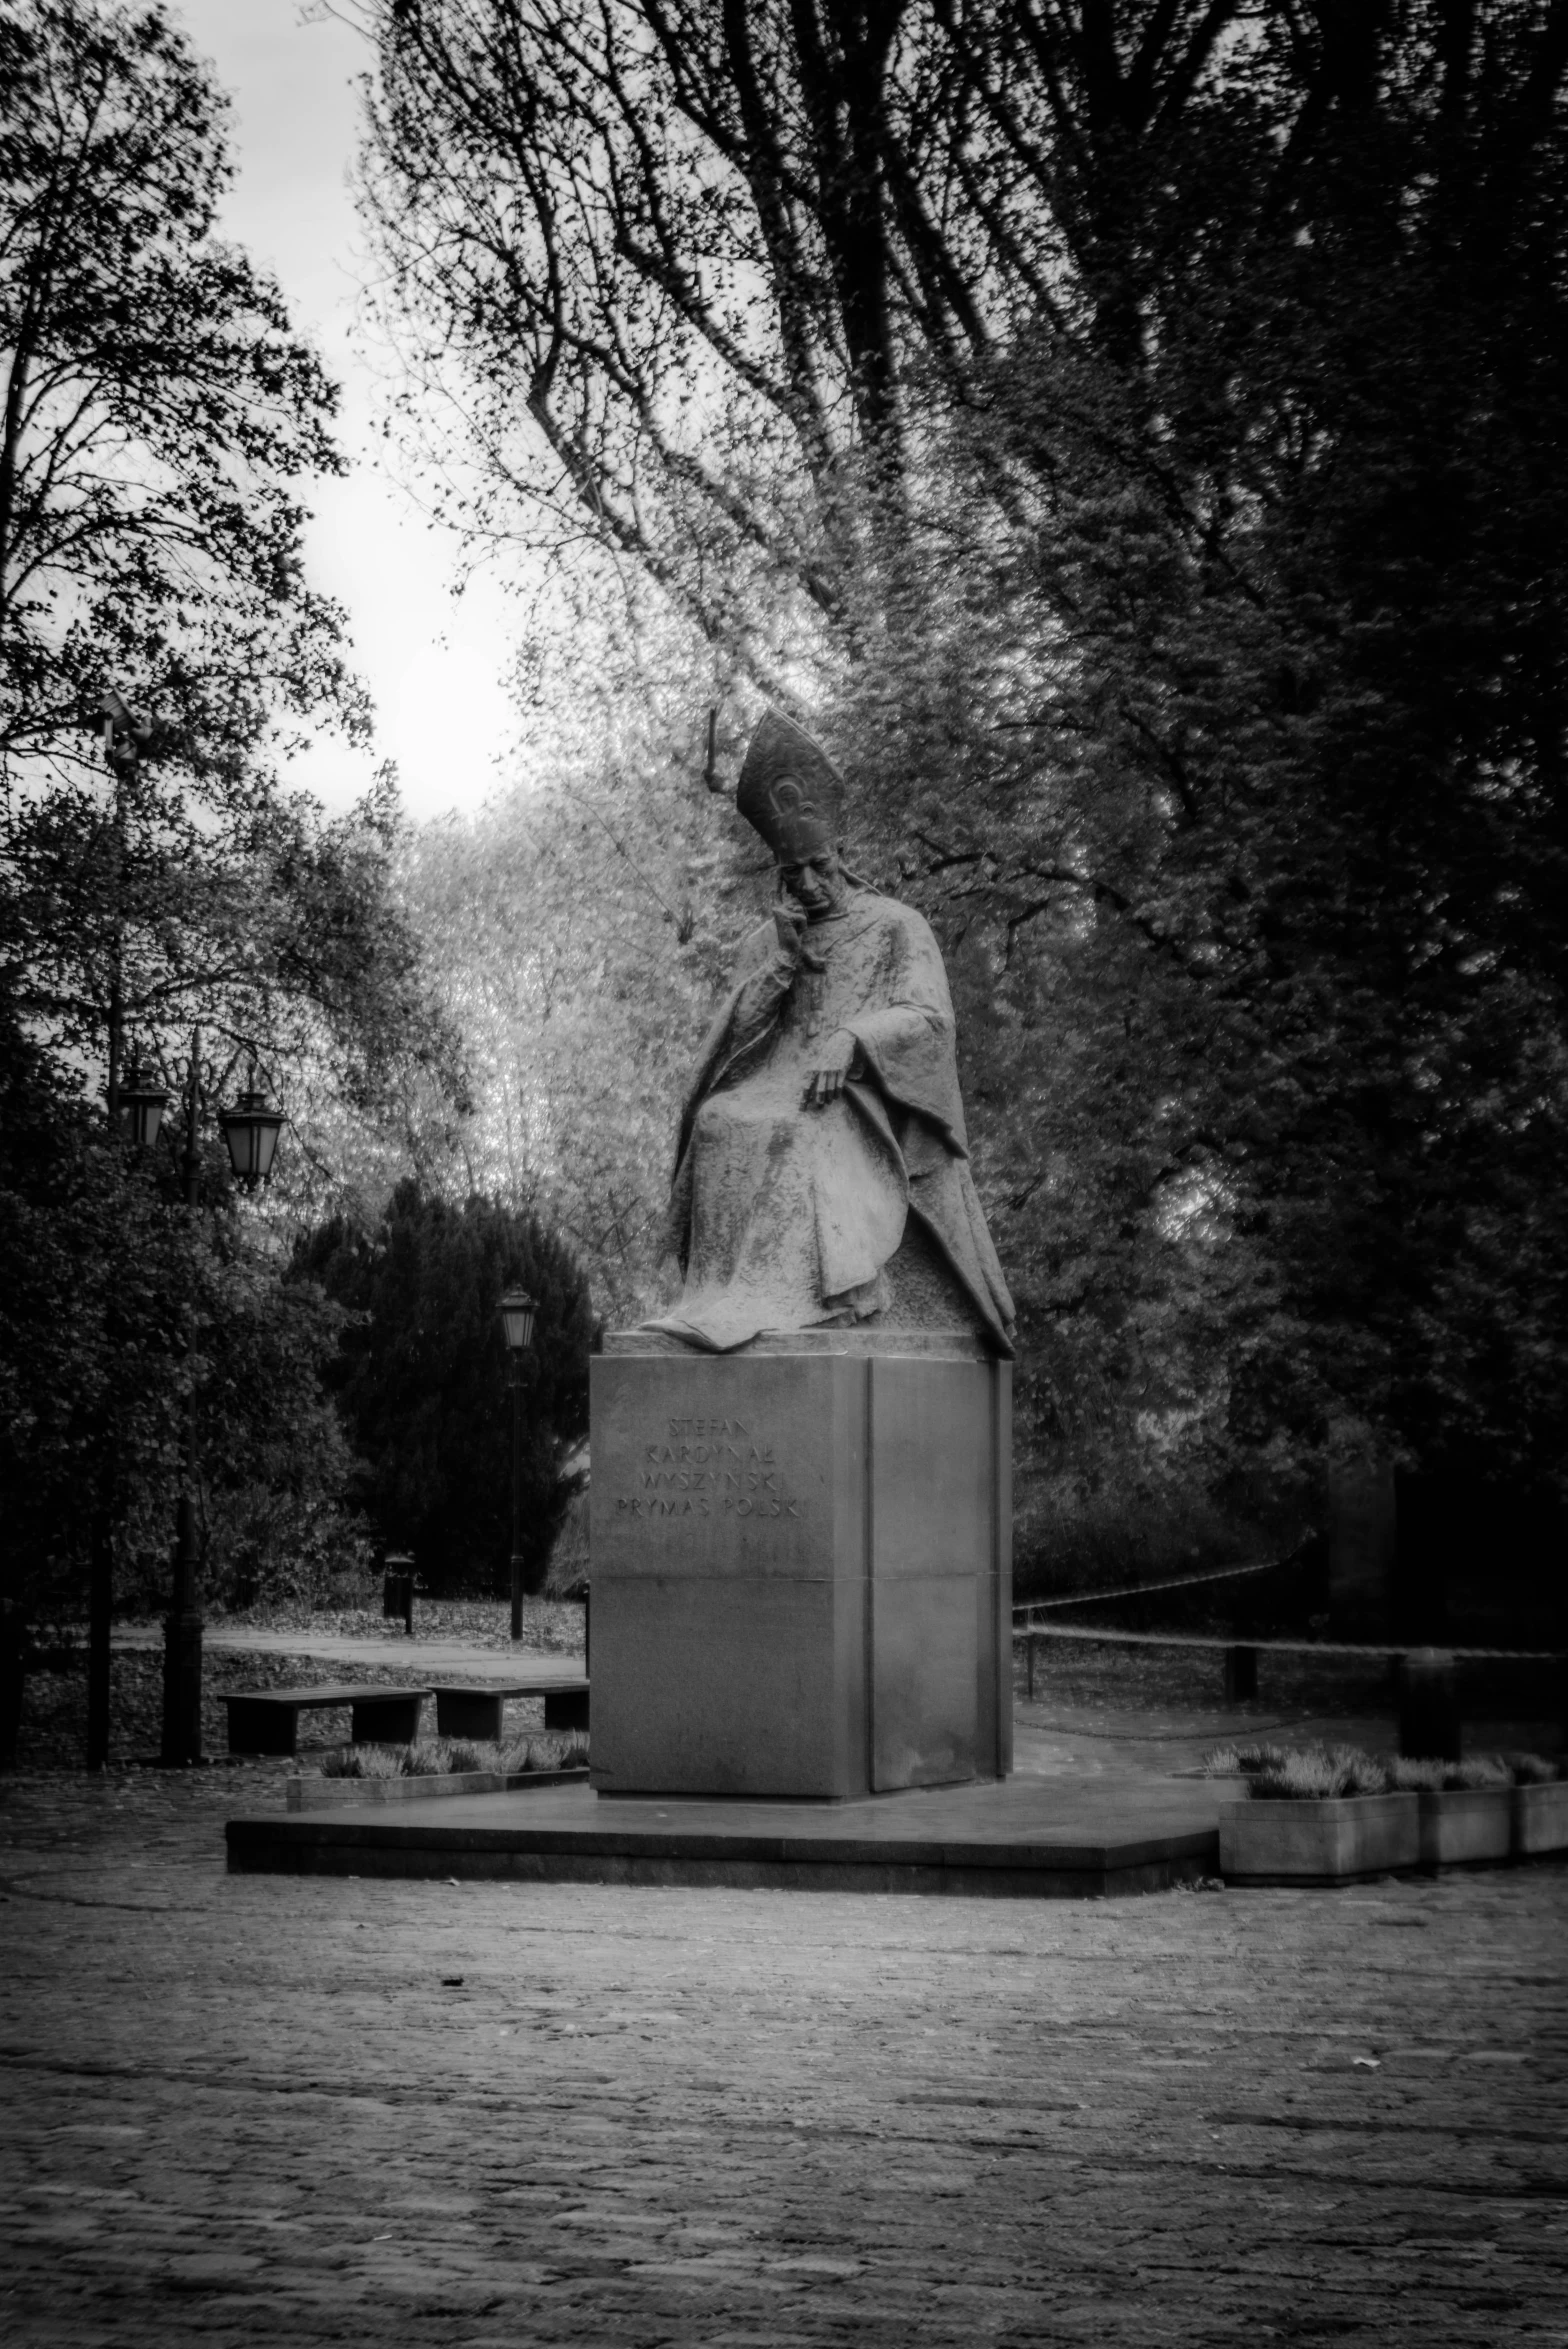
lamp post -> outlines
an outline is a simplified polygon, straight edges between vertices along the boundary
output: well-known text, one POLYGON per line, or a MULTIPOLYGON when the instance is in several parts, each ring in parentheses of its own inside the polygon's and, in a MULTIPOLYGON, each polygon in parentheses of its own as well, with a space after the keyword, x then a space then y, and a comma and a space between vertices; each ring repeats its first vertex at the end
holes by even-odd
MULTIPOLYGON (((116 1460, 102 1462, 90 1529, 86 1767, 92 1772, 106 1768, 109 1757, 111 1721, 111 1652, 112 1648, 114 1491, 116 1460)), ((111 992, 111 1033, 107 1092, 111 1124, 136 1145, 147 1147, 154 1143, 169 1095, 146 1082, 135 1064, 123 1081, 119 1073, 119 1001, 117 973, 111 992)), ((118 1338, 116 1311, 110 1304, 106 1334, 112 1350, 118 1338)))
POLYGON ((521 1288, 508 1290, 500 1300, 499 1309, 509 1361, 512 1410, 511 1551, 510 1563, 511 1639, 516 1642, 522 1639, 523 1562, 521 1545, 522 1491, 522 1365, 531 1347, 535 1316, 535 1301, 521 1288))
MULTIPOLYGON (((203 1619, 199 1592, 195 1500, 197 1469, 196 1393, 193 1382, 186 1399, 169 1614, 166 1621, 162 1753, 164 1764, 197 1763, 202 1757, 203 1619)), ((235 1108, 217 1113, 236 1179, 250 1191, 269 1176, 283 1115, 255 1088, 255 1071, 235 1108)), ((135 1070, 119 1095, 119 1114, 129 1138, 143 1148, 155 1144, 170 1095, 144 1081, 135 1070)), ((201 1076, 199 1027, 192 1034, 182 1169, 186 1207, 193 1210, 199 1205, 201 1076)))
MULTIPOLYGON (((111 867, 107 1024, 106 1114, 111 1131, 123 1127, 121 1065, 124 1018, 123 955, 127 804, 135 789, 141 755, 151 741, 152 729, 111 686, 105 688, 89 721, 99 732, 105 765, 113 781, 113 812, 109 835, 111 867)), ((90 1519, 88 1611, 89 1615, 86 1763, 90 1772, 107 1767, 110 1737, 114 1495, 112 1462, 101 1461, 90 1519)), ((115 1315, 111 1306, 106 1334, 112 1350, 116 1341, 115 1315)))

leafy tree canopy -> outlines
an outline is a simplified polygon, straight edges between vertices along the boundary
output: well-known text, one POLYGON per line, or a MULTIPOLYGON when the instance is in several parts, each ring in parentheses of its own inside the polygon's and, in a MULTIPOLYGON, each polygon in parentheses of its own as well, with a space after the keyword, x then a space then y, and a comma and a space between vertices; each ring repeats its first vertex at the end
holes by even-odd
POLYGON ((1229 1446, 1307 1452, 1374 1429, 1412 1454, 1529 1478, 1561 1476, 1568 1337, 1557 1160, 1564 1137, 1565 742, 1568 290, 1560 11, 1406 8, 1336 50, 1327 25, 1303 65, 1275 28, 1170 184, 1132 278, 1140 331, 1130 352, 1095 311, 1080 333, 1042 319, 990 365, 944 439, 952 470, 927 484, 885 645, 854 668, 844 706, 888 836, 969 950, 969 994, 1001 1052, 988 1083, 1015 1256, 1040 1267, 1054 1353, 1071 1336, 1229 1446), (1339 63, 1298 139, 1268 101, 1279 76, 1339 63))
POLYGON ((859 827, 943 931, 964 1011, 978 1160, 1023 1308, 1034 1428, 1088 1479, 1190 1454, 1210 1480, 1366 1440, 1527 1478, 1561 1478, 1568 1326, 1559 1164, 1565 1117, 1564 511, 1568 10, 1563 0, 1219 0, 900 0, 709 10, 674 0, 614 0, 570 21, 527 0, 366 0, 380 50, 367 197, 426 419, 447 390, 460 524, 537 543, 583 535, 644 569, 734 666, 817 717, 862 785, 859 827))
POLYGON ((282 793, 271 760, 292 719, 338 723, 363 736, 369 712, 345 662, 340 612, 307 586, 301 560, 302 490, 311 475, 341 469, 328 429, 337 392, 292 333, 277 289, 212 230, 226 177, 221 96, 163 11, 110 0, 7 0, 0 8, 0 382, 0 767, 0 985, 67 1066, 97 1060, 115 1093, 124 1039, 171 1067, 193 1019, 262 1055, 275 1083, 311 1062, 362 1101, 384 1091, 401 1061, 450 1066, 450 1040, 418 987, 415 948, 388 887, 396 808, 389 782, 349 819, 327 824, 310 801, 282 793), (100 721, 105 689, 120 692, 128 717, 106 759, 100 721))
POLYGON ((292 336, 277 288, 213 231, 216 202, 229 176, 222 135, 223 100, 164 11, 119 0, 8 0, 0 13, 0 206, 0 338, 5 370, 4 440, 0 444, 0 743, 9 758, 50 752, 68 759, 105 678, 125 678, 201 778, 240 794, 252 751, 278 711, 302 716, 337 704, 361 728, 366 714, 342 662, 338 613, 306 588, 300 567, 298 481, 342 466, 326 429, 337 395, 312 354, 292 336))
POLYGON ((290 326, 278 290, 213 229, 225 180, 224 101, 166 12, 128 0, 0 0, 0 1300, 0 1504, 12 1573, 32 1592, 74 1597, 89 1526, 114 1525, 120 1596, 162 1585, 186 1396, 198 1392, 208 1561, 221 1590, 256 1581, 267 1557, 257 1511, 280 1538, 331 1547, 344 1444, 316 1371, 336 1345, 338 1314, 317 1291, 280 1292, 274 1268, 235 1212, 209 1112, 259 1058, 261 1078, 307 1126, 323 1096, 378 1110, 417 1074, 451 1104, 462 1092, 452 1035, 429 998, 393 881, 399 817, 389 777, 351 817, 330 823, 276 771, 307 721, 366 734, 369 710, 347 666, 340 613, 305 581, 300 544, 309 479, 341 465, 328 431, 337 394, 290 326), (130 1059, 175 1089, 200 1081, 207 1146, 198 1213, 184 1206, 171 1150, 137 1161, 113 1127, 130 1059), (86 1107, 101 1082, 108 1121, 86 1107))
POLYGON ((342 1315, 313 1284, 280 1285, 237 1210, 224 1147, 214 1142, 203 1157, 200 1204, 191 1211, 174 1151, 163 1147, 142 1163, 54 1078, 47 1059, 0 1010, 0 1566, 5 1594, 33 1613, 80 1614, 93 1520, 101 1511, 112 1529, 116 1591, 121 1604, 155 1604, 164 1594, 188 1396, 197 1395, 198 1528, 209 1590, 223 1601, 304 1592, 354 1556, 355 1534, 340 1505, 348 1467, 343 1435, 320 1378, 336 1352, 342 1315))

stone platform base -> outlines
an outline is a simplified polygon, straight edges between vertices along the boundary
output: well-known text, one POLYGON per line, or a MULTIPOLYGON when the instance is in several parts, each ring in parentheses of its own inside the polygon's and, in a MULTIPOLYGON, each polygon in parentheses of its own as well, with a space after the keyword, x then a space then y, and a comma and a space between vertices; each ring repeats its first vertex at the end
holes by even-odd
POLYGON ((1158 1890, 1217 1873, 1219 1800, 1211 1784, 1101 1778, 1080 1781, 1028 1779, 833 1804, 602 1798, 582 1786, 404 1804, 394 1817, 344 1814, 249 1817, 226 1826, 229 1871, 348 1876, 1029 1897, 1087 1897, 1158 1890))
POLYGON ((851 1799, 916 1787, 1005 1778, 1011 1766, 1010 1365, 961 1332, 826 1329, 764 1335, 729 1355, 702 1354, 643 1332, 613 1333, 591 1367, 592 1783, 602 1793, 851 1799))

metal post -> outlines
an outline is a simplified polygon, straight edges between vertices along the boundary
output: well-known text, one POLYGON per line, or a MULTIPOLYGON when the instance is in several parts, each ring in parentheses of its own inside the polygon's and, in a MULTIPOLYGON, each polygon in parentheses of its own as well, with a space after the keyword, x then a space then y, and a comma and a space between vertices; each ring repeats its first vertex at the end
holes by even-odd
POLYGON ((522 1382, 520 1350, 514 1350, 510 1357, 512 1405, 511 1555, 510 1559, 511 1639, 520 1643, 522 1636, 523 1566, 522 1548, 522 1494, 523 1476, 522 1382))
POLYGON ((86 1767, 92 1773, 108 1766, 111 1720, 111 1660, 113 1563, 112 1523, 103 1488, 111 1485, 112 1469, 107 1462, 99 1463, 100 1496, 91 1516, 89 1569, 86 1767))
MULTIPOLYGON (((162 1757, 165 1765, 182 1765, 202 1760, 203 1620, 199 1595, 195 1503, 197 1468, 196 1396, 193 1382, 186 1399, 170 1608, 166 1624, 162 1757)), ((199 1197, 199 1071, 200 1029, 193 1031, 184 1171, 186 1207, 195 1208, 199 1197)), ((188 1344, 194 1353, 194 1326, 188 1344)))
MULTIPOLYGON (((118 1479, 112 1441, 96 1467, 97 1494, 89 1529, 88 1640, 86 1766, 91 1773, 108 1766, 111 1728, 111 1671, 114 1503, 118 1479)), ((114 755, 114 720, 106 715, 103 727, 104 756, 115 777, 114 844, 114 919, 111 936, 106 1114, 111 1143, 118 1136, 124 1019, 121 899, 125 851, 125 771, 114 755)), ((106 1334, 112 1351, 116 1335, 111 1307, 106 1334)))

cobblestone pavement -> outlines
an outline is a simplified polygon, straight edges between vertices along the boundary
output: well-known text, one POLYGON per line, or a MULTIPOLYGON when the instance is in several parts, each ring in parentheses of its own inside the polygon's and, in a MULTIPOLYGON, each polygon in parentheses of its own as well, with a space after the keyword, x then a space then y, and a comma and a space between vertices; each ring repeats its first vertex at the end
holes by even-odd
POLYGON ((17 1778, 0 1787, 0 2045, 7 2119, 0 2133, 0 2336, 17 2349, 106 2344, 409 2343, 410 2349, 851 2344, 903 2349, 1041 2343, 1407 2342, 1425 2349, 1568 2341, 1568 1870, 1549 1866, 1328 1892, 1204 1893, 1082 1904, 225 1877, 221 1818, 283 1800, 281 1763, 191 1772, 17 1778))

